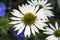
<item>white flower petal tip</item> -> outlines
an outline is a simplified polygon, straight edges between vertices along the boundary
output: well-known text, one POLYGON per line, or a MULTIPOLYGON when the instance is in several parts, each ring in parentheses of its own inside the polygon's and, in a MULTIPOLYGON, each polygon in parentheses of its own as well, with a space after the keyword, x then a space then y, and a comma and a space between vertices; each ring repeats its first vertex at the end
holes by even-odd
POLYGON ((58 29, 58 24, 59 23, 55 22, 56 29, 58 29))
POLYGON ((21 17, 22 15, 18 10, 14 9, 12 13, 11 11, 11 14, 17 17, 21 17))
POLYGON ((23 26, 18 32, 17 35, 19 35, 21 33, 23 33, 21 32, 25 29, 24 28, 23 26))
POLYGON ((17 24, 17 22, 11 22, 8 24, 17 24))

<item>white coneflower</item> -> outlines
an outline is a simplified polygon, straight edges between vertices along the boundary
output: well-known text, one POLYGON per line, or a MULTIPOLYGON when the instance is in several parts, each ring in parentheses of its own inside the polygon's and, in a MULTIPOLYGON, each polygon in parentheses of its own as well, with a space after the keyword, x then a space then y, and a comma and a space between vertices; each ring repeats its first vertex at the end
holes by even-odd
POLYGON ((54 13, 48 9, 53 9, 53 7, 50 7, 51 3, 46 3, 49 1, 47 0, 31 0, 31 3, 30 1, 26 1, 31 5, 37 7, 38 5, 39 9, 37 10, 42 10, 43 11, 43 15, 47 16, 48 17, 55 16, 51 13, 54 13))
POLYGON ((60 40, 60 28, 58 26, 57 22, 55 23, 55 27, 53 25, 49 24, 51 28, 48 27, 46 27, 46 29, 45 29, 47 31, 43 32, 44 33, 48 35, 51 35, 46 38, 46 40, 60 40), (51 29, 51 28, 53 28, 51 29))
POLYGON ((46 3, 49 1, 47 0, 31 0, 31 3, 30 1, 26 1, 31 5, 35 6, 39 6, 40 10, 41 8, 46 9, 52 9, 52 7, 50 7, 51 3, 46 3))
POLYGON ((22 11, 20 12, 18 10, 14 9, 13 12, 11 12, 13 16, 13 15, 17 17, 10 17, 13 21, 8 24, 15 24, 14 28, 15 28, 15 31, 18 30, 18 32, 17 35, 19 35, 24 30, 24 35, 25 35, 25 38, 27 36, 30 37, 31 34, 31 31, 33 35, 35 35, 35 32, 39 33, 39 31, 38 31, 38 27, 39 29, 44 30, 43 27, 47 26, 47 24, 43 22, 47 22, 48 20, 44 20, 48 18, 42 14, 40 13, 44 13, 42 11, 39 11, 37 13, 38 7, 36 7, 36 9, 35 9, 35 6, 28 5, 26 4, 26 5, 19 6, 19 10, 22 11), (24 29, 25 29, 25 30, 24 29))

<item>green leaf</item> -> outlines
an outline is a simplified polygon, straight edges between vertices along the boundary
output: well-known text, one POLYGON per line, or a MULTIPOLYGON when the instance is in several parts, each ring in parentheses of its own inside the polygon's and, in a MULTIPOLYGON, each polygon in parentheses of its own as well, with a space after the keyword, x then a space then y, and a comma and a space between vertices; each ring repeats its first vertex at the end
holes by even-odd
POLYGON ((0 19, 1 19, 0 22, 0 28, 2 32, 3 33, 7 34, 7 31, 10 29, 9 26, 10 28, 9 23, 8 17, 3 17, 1 18, 0 19))

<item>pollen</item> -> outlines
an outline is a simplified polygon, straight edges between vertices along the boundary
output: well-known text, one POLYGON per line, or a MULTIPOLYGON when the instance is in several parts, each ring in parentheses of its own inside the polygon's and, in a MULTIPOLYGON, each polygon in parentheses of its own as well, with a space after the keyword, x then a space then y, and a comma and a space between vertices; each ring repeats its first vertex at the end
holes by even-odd
POLYGON ((59 29, 55 31, 54 34, 56 37, 60 37, 60 29, 59 29))
POLYGON ((36 17, 33 13, 29 12, 25 14, 24 13, 23 20, 24 24, 31 25, 35 23, 36 17))

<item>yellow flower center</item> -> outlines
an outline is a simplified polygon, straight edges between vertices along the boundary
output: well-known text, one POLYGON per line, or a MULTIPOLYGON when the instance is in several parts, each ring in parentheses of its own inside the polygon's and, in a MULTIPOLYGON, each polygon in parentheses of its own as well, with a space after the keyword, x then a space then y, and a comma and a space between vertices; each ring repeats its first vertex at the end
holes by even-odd
POLYGON ((29 12, 25 14, 24 13, 23 20, 24 24, 31 25, 35 23, 36 17, 33 13, 29 12))
POLYGON ((58 31, 57 29, 54 33, 54 34, 56 37, 60 37, 60 28, 58 31))

